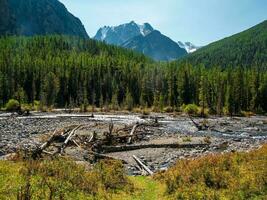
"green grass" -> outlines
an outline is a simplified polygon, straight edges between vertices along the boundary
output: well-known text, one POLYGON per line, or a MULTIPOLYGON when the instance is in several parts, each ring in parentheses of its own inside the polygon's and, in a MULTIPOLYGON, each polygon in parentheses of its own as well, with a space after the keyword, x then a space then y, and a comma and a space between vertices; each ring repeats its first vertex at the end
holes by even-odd
POLYGON ((166 198, 163 196, 164 190, 163 190, 164 188, 160 183, 154 180, 150 177, 146 177, 140 176, 138 177, 132 177, 131 180, 133 181, 134 185, 138 192, 131 197, 130 200, 157 200, 161 199, 162 200, 166 198))

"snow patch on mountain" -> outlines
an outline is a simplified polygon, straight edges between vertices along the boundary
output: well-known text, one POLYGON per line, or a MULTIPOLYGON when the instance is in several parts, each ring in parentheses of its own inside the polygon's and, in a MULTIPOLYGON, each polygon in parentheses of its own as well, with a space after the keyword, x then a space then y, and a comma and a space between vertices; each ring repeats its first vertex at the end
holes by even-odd
POLYGON ((97 40, 106 41, 107 43, 119 45, 122 43, 126 42, 127 40, 137 36, 140 35, 146 36, 154 30, 152 26, 148 23, 141 24, 141 25, 136 23, 133 21, 129 22, 131 23, 127 23, 117 26, 105 26, 99 29, 95 37, 93 37, 97 40))
POLYGON ((185 49, 188 53, 192 53, 198 50, 200 47, 199 47, 195 45, 190 42, 186 42, 184 43, 180 41, 178 41, 178 45, 182 48, 185 49))
POLYGON ((102 41, 106 38, 107 34, 110 29, 110 27, 104 26, 105 27, 101 28, 101 39, 102 41))

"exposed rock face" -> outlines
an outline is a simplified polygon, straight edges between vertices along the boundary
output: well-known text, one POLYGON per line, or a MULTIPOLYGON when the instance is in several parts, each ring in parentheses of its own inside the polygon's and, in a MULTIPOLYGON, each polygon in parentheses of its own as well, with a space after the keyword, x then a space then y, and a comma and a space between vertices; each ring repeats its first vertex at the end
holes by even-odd
POLYGON ((146 23, 142 25, 137 25, 133 20, 132 22, 113 27, 107 26, 105 26, 99 29, 94 39, 102 41, 104 41, 109 44, 120 45, 121 45, 127 41, 137 36, 142 35, 144 36, 150 33, 154 30, 150 24, 146 23))
POLYGON ((178 44, 173 41, 169 38, 165 36, 158 31, 155 30, 145 36, 141 35, 134 38, 128 41, 122 45, 123 47, 135 50, 144 54, 154 59, 154 60, 163 61, 169 61, 177 59, 187 54, 186 50, 182 48, 180 48, 178 44))
POLYGON ((106 26, 99 29, 94 39, 101 41, 105 41, 106 43, 120 46, 140 52, 154 59, 155 60, 168 61, 177 59, 187 54, 186 50, 178 45, 178 44, 156 30, 149 24, 145 23, 142 25, 136 24, 133 20, 132 22, 113 27, 106 26))
POLYGON ((87 34, 84 27, 79 19, 69 13, 65 6, 57 0, 0 0, 0 34, 5 35, 27 35, 25 36, 39 35, 54 34, 67 35, 80 36, 78 37, 88 38, 87 34))

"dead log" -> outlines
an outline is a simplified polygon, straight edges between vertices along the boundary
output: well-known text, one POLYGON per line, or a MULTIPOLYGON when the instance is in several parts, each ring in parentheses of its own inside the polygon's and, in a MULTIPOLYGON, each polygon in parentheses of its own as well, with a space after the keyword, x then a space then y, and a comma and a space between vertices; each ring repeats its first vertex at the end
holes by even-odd
POLYGON ((47 141, 40 146, 39 150, 42 151, 49 146, 54 139, 54 138, 57 133, 57 129, 56 129, 47 141))
POLYGON ((43 150, 43 153, 53 156, 53 153, 43 150))
POLYGON ((203 127, 204 126, 202 126, 193 120, 193 118, 189 115, 188 115, 190 120, 191 120, 194 125, 198 130, 198 131, 205 130, 203 127))
POLYGON ((146 171, 149 175, 153 175, 153 172, 140 160, 137 156, 133 155, 134 160, 135 160, 140 167, 146 171))
POLYGON ((60 152, 63 153, 65 148, 70 140, 71 140, 76 133, 76 129, 77 130, 83 125, 79 125, 75 127, 69 134, 67 138, 62 145, 61 148, 60 152))
POLYGON ((72 139, 71 140, 77 147, 81 149, 81 146, 75 141, 77 140, 72 139))
POLYGON ((95 130, 92 134, 91 138, 89 139, 88 143, 90 143, 94 141, 96 137, 96 133, 95 130))
POLYGON ((131 144, 132 136, 134 135, 135 131, 139 124, 138 123, 134 125, 130 133, 130 135, 127 142, 129 144, 131 144))
POLYGON ((193 144, 182 144, 174 143, 171 143, 167 144, 150 144, 132 145, 114 146, 104 146, 106 145, 101 146, 101 150, 105 153, 118 152, 129 151, 141 149, 152 148, 195 148, 199 147, 201 148, 209 146, 210 145, 205 143, 193 144))

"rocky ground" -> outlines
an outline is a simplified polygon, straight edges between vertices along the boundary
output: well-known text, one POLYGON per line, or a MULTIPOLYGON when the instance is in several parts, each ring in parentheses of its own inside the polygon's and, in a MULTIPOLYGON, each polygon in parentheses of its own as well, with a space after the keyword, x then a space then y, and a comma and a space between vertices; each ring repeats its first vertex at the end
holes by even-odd
MULTIPOLYGON (((164 170, 174 164, 178 159, 199 157, 208 154, 221 152, 240 151, 248 151, 258 147, 267 141, 267 118, 263 116, 258 116, 247 118, 212 117, 205 119, 194 119, 195 123, 205 125, 205 129, 201 131, 197 129, 192 121, 187 116, 173 116, 162 114, 152 114, 146 117, 135 114, 95 114, 93 118, 90 114, 67 114, 60 112, 54 113, 34 113, 30 116, 21 117, 12 115, 9 113, 0 113, 0 157, 15 152, 20 149, 33 148, 40 145, 43 141, 43 137, 57 129, 72 125, 84 124, 93 125, 93 128, 84 129, 82 134, 91 134, 93 131, 100 135, 108 130, 108 124, 112 122, 117 129, 129 125, 137 123, 135 122, 144 123, 155 121, 154 116, 158 117, 159 126, 149 127, 146 136, 136 143, 141 144, 156 144, 177 143, 181 144, 192 143, 211 143, 208 147, 189 149, 159 148, 151 148, 122 152, 109 153, 106 155, 126 161, 126 168, 130 174, 138 174, 140 173, 132 156, 135 155, 139 158, 153 171, 164 170)), ((79 149, 75 146, 71 146, 66 149, 66 153, 74 158, 78 161, 84 162, 84 157, 86 157, 86 151, 79 149)))

